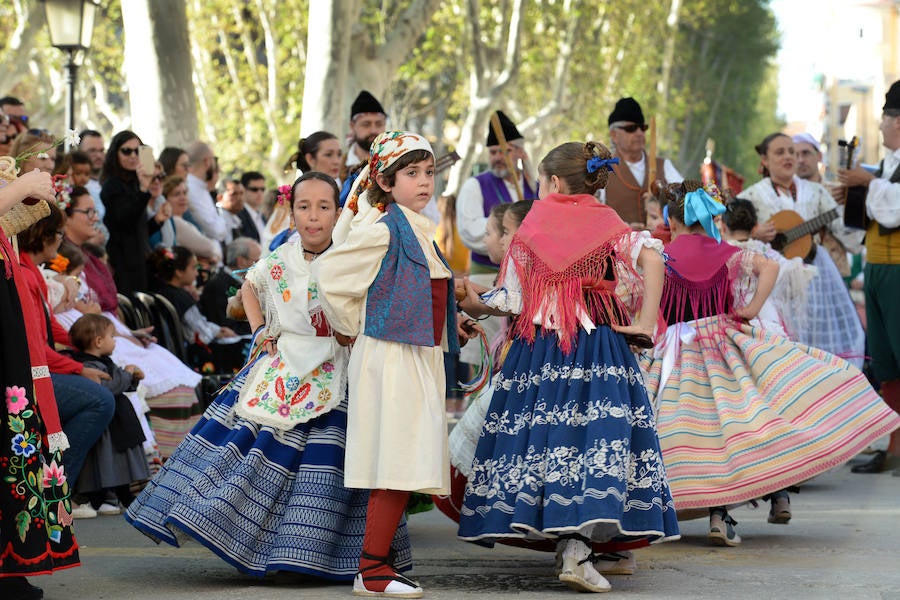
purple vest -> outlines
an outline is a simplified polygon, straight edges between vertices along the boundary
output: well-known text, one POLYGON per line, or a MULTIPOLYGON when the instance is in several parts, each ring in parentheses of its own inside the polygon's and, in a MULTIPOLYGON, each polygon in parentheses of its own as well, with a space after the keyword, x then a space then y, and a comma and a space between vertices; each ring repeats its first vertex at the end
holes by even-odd
MULTIPOLYGON (((485 217, 489 216, 493 207, 499 204, 513 202, 503 179, 498 177, 488 170, 474 177, 479 184, 483 200, 483 209, 485 217)), ((472 251, 472 260, 484 266, 499 267, 496 263, 492 262, 488 256, 472 251)), ((537 200, 537 195, 529 186, 522 176, 523 194, 523 200, 537 200)))
MULTIPOLYGON (((390 242, 379 271, 367 294, 365 336, 412 345, 432 347, 436 344, 434 338, 431 280, 427 260, 411 227, 402 210, 395 204, 389 204, 385 215, 380 221, 389 227, 390 242)), ((460 352, 456 329, 456 307, 452 279, 448 285, 447 324, 449 352, 456 353, 460 352)), ((446 261, 435 245, 439 257, 446 266, 446 261)))

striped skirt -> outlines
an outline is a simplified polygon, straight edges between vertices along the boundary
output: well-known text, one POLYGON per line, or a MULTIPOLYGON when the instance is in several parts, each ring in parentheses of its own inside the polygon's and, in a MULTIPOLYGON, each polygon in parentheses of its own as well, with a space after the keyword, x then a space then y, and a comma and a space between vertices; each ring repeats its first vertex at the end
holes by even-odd
POLYGON ((850 460, 874 440, 900 427, 900 417, 881 400, 860 371, 846 361, 829 353, 721 317, 711 317, 691 322, 680 330, 671 327, 665 343, 655 349, 654 358, 645 357, 642 365, 647 371, 647 390, 656 405, 658 434, 670 487, 678 510, 728 505, 748 501, 799 483, 850 460), (672 363, 665 366, 667 349, 672 363))
POLYGON ((196 425, 202 412, 202 408, 194 388, 187 386, 177 386, 164 393, 151 397, 147 397, 146 401, 151 410, 149 420, 158 445, 160 455, 164 458, 170 457, 189 431, 196 425))

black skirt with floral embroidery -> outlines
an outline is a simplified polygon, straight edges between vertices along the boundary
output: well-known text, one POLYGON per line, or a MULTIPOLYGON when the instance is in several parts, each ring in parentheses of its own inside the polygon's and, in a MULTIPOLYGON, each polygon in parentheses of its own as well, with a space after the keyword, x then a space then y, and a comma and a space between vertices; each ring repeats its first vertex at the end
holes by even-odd
POLYGON ((58 451, 51 456, 44 443, 44 425, 33 401, 33 387, 29 355, 24 342, 26 335, 21 306, 13 278, 6 278, 2 255, 0 257, 0 387, 5 399, 0 408, 0 528, 0 577, 37 575, 79 565, 78 546, 73 536, 69 487, 58 451))

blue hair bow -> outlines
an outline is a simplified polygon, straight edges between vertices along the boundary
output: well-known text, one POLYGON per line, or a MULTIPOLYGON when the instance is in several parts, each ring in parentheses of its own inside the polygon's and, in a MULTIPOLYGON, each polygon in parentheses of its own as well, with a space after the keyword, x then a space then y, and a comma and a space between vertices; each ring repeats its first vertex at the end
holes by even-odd
POLYGON ((605 166, 611 173, 613 170, 612 164, 618 164, 619 160, 617 157, 613 158, 602 159, 599 157, 593 157, 587 161, 587 173, 594 173, 605 166))
POLYGON ((722 204, 715 201, 703 188, 687 193, 685 197, 684 209, 685 225, 690 226, 699 222, 708 235, 721 242, 721 235, 713 220, 714 216, 724 213, 726 209, 722 204))

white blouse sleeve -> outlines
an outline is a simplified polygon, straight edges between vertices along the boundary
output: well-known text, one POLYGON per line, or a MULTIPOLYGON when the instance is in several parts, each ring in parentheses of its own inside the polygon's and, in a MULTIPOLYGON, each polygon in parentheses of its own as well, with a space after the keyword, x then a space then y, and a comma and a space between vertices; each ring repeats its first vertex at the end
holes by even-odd
POLYGON ((345 242, 341 245, 331 250, 313 263, 312 269, 317 272, 318 285, 324 313, 328 321, 335 330, 344 335, 355 336, 360 333, 362 317, 368 290, 378 273, 390 242, 390 234, 385 224, 376 223, 371 225, 358 227, 351 230, 345 242))
POLYGON ((900 226, 900 183, 892 183, 885 179, 875 179, 870 182, 866 202, 867 215, 885 227, 892 228, 900 226))
POLYGON ((514 260, 510 257, 510 262, 507 266, 503 282, 498 281, 496 287, 481 296, 485 304, 493 308, 514 314, 519 314, 522 310, 522 292, 521 285, 514 260))
POLYGON ((622 236, 615 244, 615 252, 617 257, 623 261, 628 261, 633 269, 640 272, 637 261, 640 254, 643 248, 649 248, 655 251, 661 255, 664 247, 662 241, 652 237, 651 233, 647 231, 631 231, 622 236))

